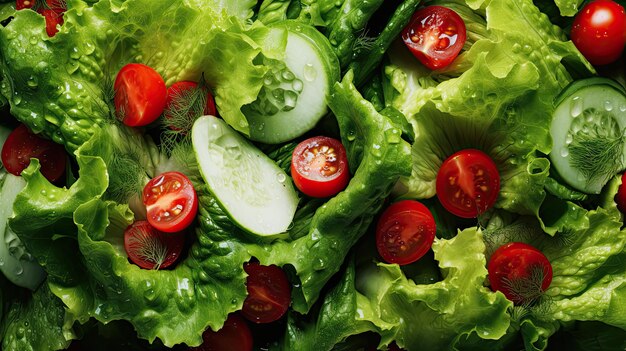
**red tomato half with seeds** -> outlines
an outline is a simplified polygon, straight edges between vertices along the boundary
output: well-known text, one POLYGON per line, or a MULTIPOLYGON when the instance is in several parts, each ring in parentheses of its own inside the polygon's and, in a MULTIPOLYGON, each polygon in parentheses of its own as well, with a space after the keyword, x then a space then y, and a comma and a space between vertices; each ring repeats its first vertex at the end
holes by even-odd
POLYGON ((136 63, 126 64, 118 73, 114 85, 115 94, 114 101, 117 116, 125 125, 133 127, 148 125, 157 119, 162 113, 166 104, 167 89, 164 80, 155 70, 148 66, 136 63))
POLYGON ((165 233, 158 230, 153 227, 146 221, 136 221, 125 230, 124 235, 124 244, 125 250, 130 260, 135 264, 144 269, 162 269, 170 266, 177 261, 181 254, 185 241, 185 237, 183 233, 165 233))
POLYGON ((194 221, 198 208, 198 201, 196 192, 191 182, 184 174, 177 172, 166 172, 149 181, 145 186, 143 190, 143 202, 146 207, 147 213, 147 220, 152 226, 161 231, 169 233, 178 232, 188 227, 194 221))
POLYGON ((7 171, 12 174, 19 176, 25 168, 29 166, 31 157, 39 160, 41 166, 40 170, 44 177, 51 182, 57 181, 64 175, 66 167, 67 157, 65 150, 62 146, 51 141, 43 138, 33 133, 23 124, 21 124, 9 134, 3 146, 1 155, 2 163, 7 171))
POLYGON ((293 152, 291 164, 291 175, 297 188, 305 194, 312 197, 322 198, 332 196, 343 190, 347 185, 349 181, 349 172, 347 158, 345 149, 341 142, 333 138, 322 136, 318 136, 306 140, 297 145, 293 152))
POLYGON ((252 334, 245 320, 238 314, 230 314, 221 329, 217 331, 213 331, 208 328, 203 334, 203 342, 200 346, 191 348, 188 350, 197 351, 251 351, 253 348, 253 339, 252 334))
POLYGON ((611 63, 615 61, 621 56, 626 44, 626 14, 624 8, 619 4, 610 0, 595 0, 584 6, 575 17, 570 34, 572 41, 589 62, 595 65, 603 65, 611 63))
POLYGON ((454 11, 448 8, 440 6, 427 6, 415 12, 412 17, 409 23, 404 29, 402 33, 402 38, 405 44, 411 52, 422 64, 430 69, 435 70, 448 66, 458 55, 463 47, 466 40, 466 27, 462 18, 454 11))
POLYGON ((436 232, 436 226, 434 218, 428 208, 419 202, 412 200, 404 200, 392 204, 383 212, 377 224, 376 231, 376 244, 379 253, 386 262, 391 263, 396 263, 402 265, 413 263, 426 254, 433 244, 436 232))
POLYGON ((484 152, 474 149, 466 149, 454 154, 444 161, 438 172, 436 180, 436 190, 437 196, 444 208, 455 215, 464 218, 474 218, 491 208, 496 202, 500 189, 500 176, 494 161, 484 152))
POLYGON ((547 258, 541 251, 530 245, 519 242, 513 242, 499 247, 492 255, 489 260, 488 267, 489 280, 492 290, 496 291, 500 291, 510 300, 517 304, 521 304, 534 301, 544 291, 548 288, 552 280, 553 273, 551 264, 547 258))
POLYGON ((286 275, 282 269, 274 265, 266 266, 253 262, 244 265, 244 269, 248 275, 246 284, 248 293, 242 308, 242 315, 249 320, 256 323, 269 323, 280 319, 286 312, 291 302, 291 288, 286 275))

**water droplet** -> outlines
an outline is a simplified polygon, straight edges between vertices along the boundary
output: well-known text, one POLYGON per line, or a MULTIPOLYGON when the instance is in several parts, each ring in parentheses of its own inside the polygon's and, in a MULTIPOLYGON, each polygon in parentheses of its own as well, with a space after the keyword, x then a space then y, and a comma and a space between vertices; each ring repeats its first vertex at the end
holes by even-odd
POLYGON ((265 123, 261 122, 263 123, 261 123, 257 126, 257 130, 260 131, 262 131, 264 129, 265 125, 265 123))
POLYGON ((303 73, 304 79, 310 82, 311 81, 315 80, 317 77, 317 71, 313 65, 314 64, 308 63, 304 66, 303 73))
POLYGON ((377 144, 373 144, 371 152, 374 156, 379 157, 382 155, 381 148, 381 146, 377 144))
POLYGON ((622 112, 626 112, 626 105, 620 105, 619 110, 622 112))
POLYGON ((398 144, 401 140, 401 135, 398 131, 398 130, 394 128, 395 129, 390 129, 385 131, 385 138, 388 143, 393 144, 398 144))
POLYGON ((295 79, 292 84, 292 88, 295 89, 293 90, 299 93, 302 92, 303 88, 303 83, 301 80, 297 79, 295 79))
POLYGON ((36 88, 38 85, 38 81, 37 77, 33 76, 30 76, 27 81, 27 85, 32 88, 36 88))
POLYGON ((319 258, 314 261, 313 266, 314 270, 320 271, 321 270, 325 269, 326 265, 326 264, 324 260, 320 258, 319 258))
POLYGON ((604 107, 606 111, 612 111, 614 107, 613 108, 613 103, 610 101, 608 100, 604 102, 604 107))
POLYGON ((286 175, 284 173, 280 172, 279 172, 276 174, 276 178, 279 183, 284 183, 286 179, 286 175))
POLYGON ((570 114, 572 117, 576 117, 580 115, 582 113, 583 107, 582 103, 583 105, 582 99, 578 96, 577 96, 572 99, 570 106, 570 114))
POLYGON ((347 135, 348 142, 349 141, 354 141, 356 138, 356 132, 354 130, 350 130, 347 135))
POLYGON ((284 110, 287 111, 291 110, 296 107, 297 101, 297 97, 298 97, 296 93, 292 91, 285 91, 284 96, 284 103, 285 105, 284 110))
POLYGON ((567 145, 571 144, 573 141, 573 137, 571 133, 568 133, 566 137, 565 142, 567 145))
POLYGON ((24 270, 21 264, 20 264, 16 267, 15 272, 15 274, 18 275, 18 276, 23 274, 24 270))

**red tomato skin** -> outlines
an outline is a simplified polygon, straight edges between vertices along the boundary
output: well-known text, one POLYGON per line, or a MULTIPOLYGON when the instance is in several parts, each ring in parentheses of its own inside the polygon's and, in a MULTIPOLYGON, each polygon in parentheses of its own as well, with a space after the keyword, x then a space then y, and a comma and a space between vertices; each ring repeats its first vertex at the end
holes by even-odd
POLYGON ((346 187, 350 179, 347 157, 345 149, 339 140, 333 138, 322 136, 318 136, 303 141, 297 145, 292 154, 291 171, 291 175, 296 186, 300 191, 308 196, 318 198, 324 198, 336 195, 346 187), (307 153, 318 148, 320 150, 327 146, 332 152, 326 154, 325 163, 322 159, 322 152, 318 154, 321 156, 307 160, 307 153), (321 174, 326 167, 335 167, 337 171, 328 176, 321 174))
MULTIPOLYGON (((198 83, 191 81, 182 81, 172 84, 167 90, 166 109, 172 106, 175 95, 184 92, 184 91, 197 88, 198 83)), ((214 99, 210 91, 207 94, 207 103, 203 112, 207 115, 217 116, 217 112, 214 99)), ((170 118, 166 113, 165 118, 170 118)))
POLYGON ((197 194, 190 180, 183 174, 179 172, 165 172, 149 181, 143 189, 142 198, 147 211, 147 220, 155 229, 168 233, 173 233, 181 231, 191 225, 195 218, 198 210, 198 203, 197 194), (172 215, 172 211, 179 212, 172 215), (161 212, 163 210, 169 213, 161 212), (177 210, 176 206, 180 206, 177 210))
POLYGON ((534 266, 540 265, 544 271, 544 278, 541 284, 541 288, 544 292, 550 286, 553 276, 552 267, 548 259, 541 251, 530 245, 519 242, 512 242, 499 247, 491 256, 488 263, 488 275, 492 291, 500 291, 510 300, 517 304, 522 303, 510 290, 507 286, 506 280, 513 281, 517 279, 529 277, 534 266))
POLYGON ((169 267, 177 261, 180 256, 184 246, 185 238, 184 233, 165 233, 157 230, 146 221, 136 221, 127 228, 124 233, 124 244, 125 250, 131 262, 144 269, 154 269, 156 263, 143 259, 138 252, 140 248, 137 243, 137 239, 142 234, 147 237, 154 238, 167 248, 167 254, 165 259, 158 269, 164 269, 169 267))
POLYGON ((594 65, 605 65, 614 62, 621 56, 626 44, 626 14, 623 7, 614 1, 608 0, 595 0, 584 6, 575 17, 570 34, 572 40, 575 45, 588 61, 594 65))
POLYGON ((438 172, 436 180, 436 190, 437 196, 444 208, 451 213, 462 218, 474 218, 488 210, 495 204, 500 190, 500 177, 497 167, 492 159, 482 151, 475 149, 465 149, 454 154, 444 161, 438 172), (461 203, 465 200, 469 201, 469 205, 461 203), (455 196, 459 190, 460 197, 455 196))
POLYGON ((378 221, 376 229, 376 241, 378 252, 386 262, 404 265, 412 263, 418 260, 426 254, 430 249, 435 238, 436 230, 436 224, 433 216, 426 206, 417 201, 411 200, 402 200, 391 205, 385 210, 378 221))
POLYGON ((200 346, 189 348, 190 351, 251 351, 253 348, 253 337, 247 322, 238 314, 230 314, 221 329, 216 332, 208 329, 203 333, 203 342, 200 346))
POLYGON ((244 301, 241 313, 248 320, 255 323, 268 323, 273 322, 281 318, 287 310, 291 302, 291 287, 286 275, 282 269, 274 265, 265 266, 255 262, 244 264, 244 269, 248 275, 246 284, 247 286, 248 295, 244 301))
POLYGON ((145 126, 153 122, 160 116, 164 109, 167 95, 167 89, 163 78, 153 69, 147 65, 136 63, 132 63, 125 65, 118 73, 114 85, 115 92, 114 103, 118 116, 125 125, 133 127, 145 126))
POLYGON ((423 65, 432 70, 440 69, 449 65, 458 55, 462 49, 467 37, 465 24, 462 18, 454 11, 445 7, 433 5, 425 7, 416 11, 402 33, 402 38, 405 44, 410 51, 423 65))
POLYGON ((38 158, 41 166, 40 170, 44 177, 51 182, 55 182, 61 178, 65 173, 67 158, 65 150, 62 146, 51 141, 43 138, 33 133, 23 124, 21 124, 9 134, 2 148, 1 156, 3 165, 8 172, 15 175, 20 176, 23 170, 29 166, 31 158, 38 158))
POLYGON ((66 10, 66 6, 62 0, 46 0, 47 8, 39 9, 39 12, 45 17, 46 23, 46 31, 49 37, 53 37, 58 31, 57 25, 62 25, 64 22, 63 15, 66 10))
POLYGON ((615 195, 614 200, 617 204, 617 208, 623 213, 621 214, 626 214, 626 173, 622 174, 621 179, 622 184, 619 186, 617 194, 615 195))

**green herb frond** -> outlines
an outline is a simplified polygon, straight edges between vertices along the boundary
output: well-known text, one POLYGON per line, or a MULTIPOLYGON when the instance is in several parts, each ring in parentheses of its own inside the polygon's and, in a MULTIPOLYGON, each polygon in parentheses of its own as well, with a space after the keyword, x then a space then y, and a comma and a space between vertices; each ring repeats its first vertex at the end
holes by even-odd
POLYGON ((143 260, 149 262, 154 263, 153 269, 158 270, 165 261, 168 251, 167 246, 158 237, 147 232, 147 231, 144 227, 136 226, 137 234, 129 238, 129 246, 135 248, 137 255, 143 260))
POLYGON ((144 185, 147 177, 144 170, 141 166, 137 159, 137 155, 130 153, 121 154, 115 153, 113 158, 108 168, 109 172, 109 186, 107 190, 107 194, 110 199, 120 203, 127 203, 131 197, 141 194, 144 185))
POLYGON ((595 181, 605 182, 620 171, 622 167, 623 150, 625 141, 623 130, 612 135, 607 135, 606 126, 595 125, 588 129, 586 133, 580 132, 576 134, 572 143, 569 147, 570 155, 570 165, 574 168, 580 171, 587 181, 587 185, 595 181))
POLYGON ((369 36, 367 30, 363 30, 353 43, 352 49, 355 54, 357 54, 371 50, 374 46, 376 42, 376 38, 369 36))
POLYGON ((205 108, 207 104, 208 95, 209 91, 202 78, 197 87, 176 92, 171 96, 172 102, 166 107, 162 121, 164 128, 171 130, 175 134, 180 134, 184 135, 190 132, 195 120, 204 114, 205 108))
POLYGON ((544 294, 542 287, 542 284, 546 275, 546 272, 543 266, 539 265, 535 265, 530 268, 530 274, 526 277, 522 277, 514 279, 508 279, 506 278, 503 280, 504 286, 511 294, 511 299, 519 305, 526 306, 535 306, 540 300, 544 294))

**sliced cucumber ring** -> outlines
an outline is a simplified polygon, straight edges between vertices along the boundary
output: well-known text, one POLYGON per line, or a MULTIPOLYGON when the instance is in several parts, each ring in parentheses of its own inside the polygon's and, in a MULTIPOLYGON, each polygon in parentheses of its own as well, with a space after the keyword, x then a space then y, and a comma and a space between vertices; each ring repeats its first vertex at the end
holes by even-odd
POLYGON ((596 77, 573 82, 557 99, 550 130, 553 141, 553 146, 550 158, 554 167, 561 177, 572 187, 582 192, 594 194, 599 193, 610 178, 626 167, 626 94, 620 84, 608 79, 596 77))
POLYGON ((264 84, 256 101, 241 108, 250 125, 250 139, 261 142, 275 144, 291 140, 303 134, 313 128, 316 124, 327 112, 327 99, 330 94, 332 84, 338 80, 340 75, 339 62, 327 38, 318 31, 314 27, 291 21, 283 21, 271 25, 276 30, 287 30, 287 40, 285 56, 282 61, 264 59, 263 64, 271 67, 264 80, 264 84))
POLYGON ((237 225, 248 232, 262 236, 269 236, 285 233, 293 219, 299 199, 289 176, 273 161, 221 119, 211 116, 204 116, 196 120, 192 129, 192 142, 201 174, 210 190, 224 210, 237 225))

